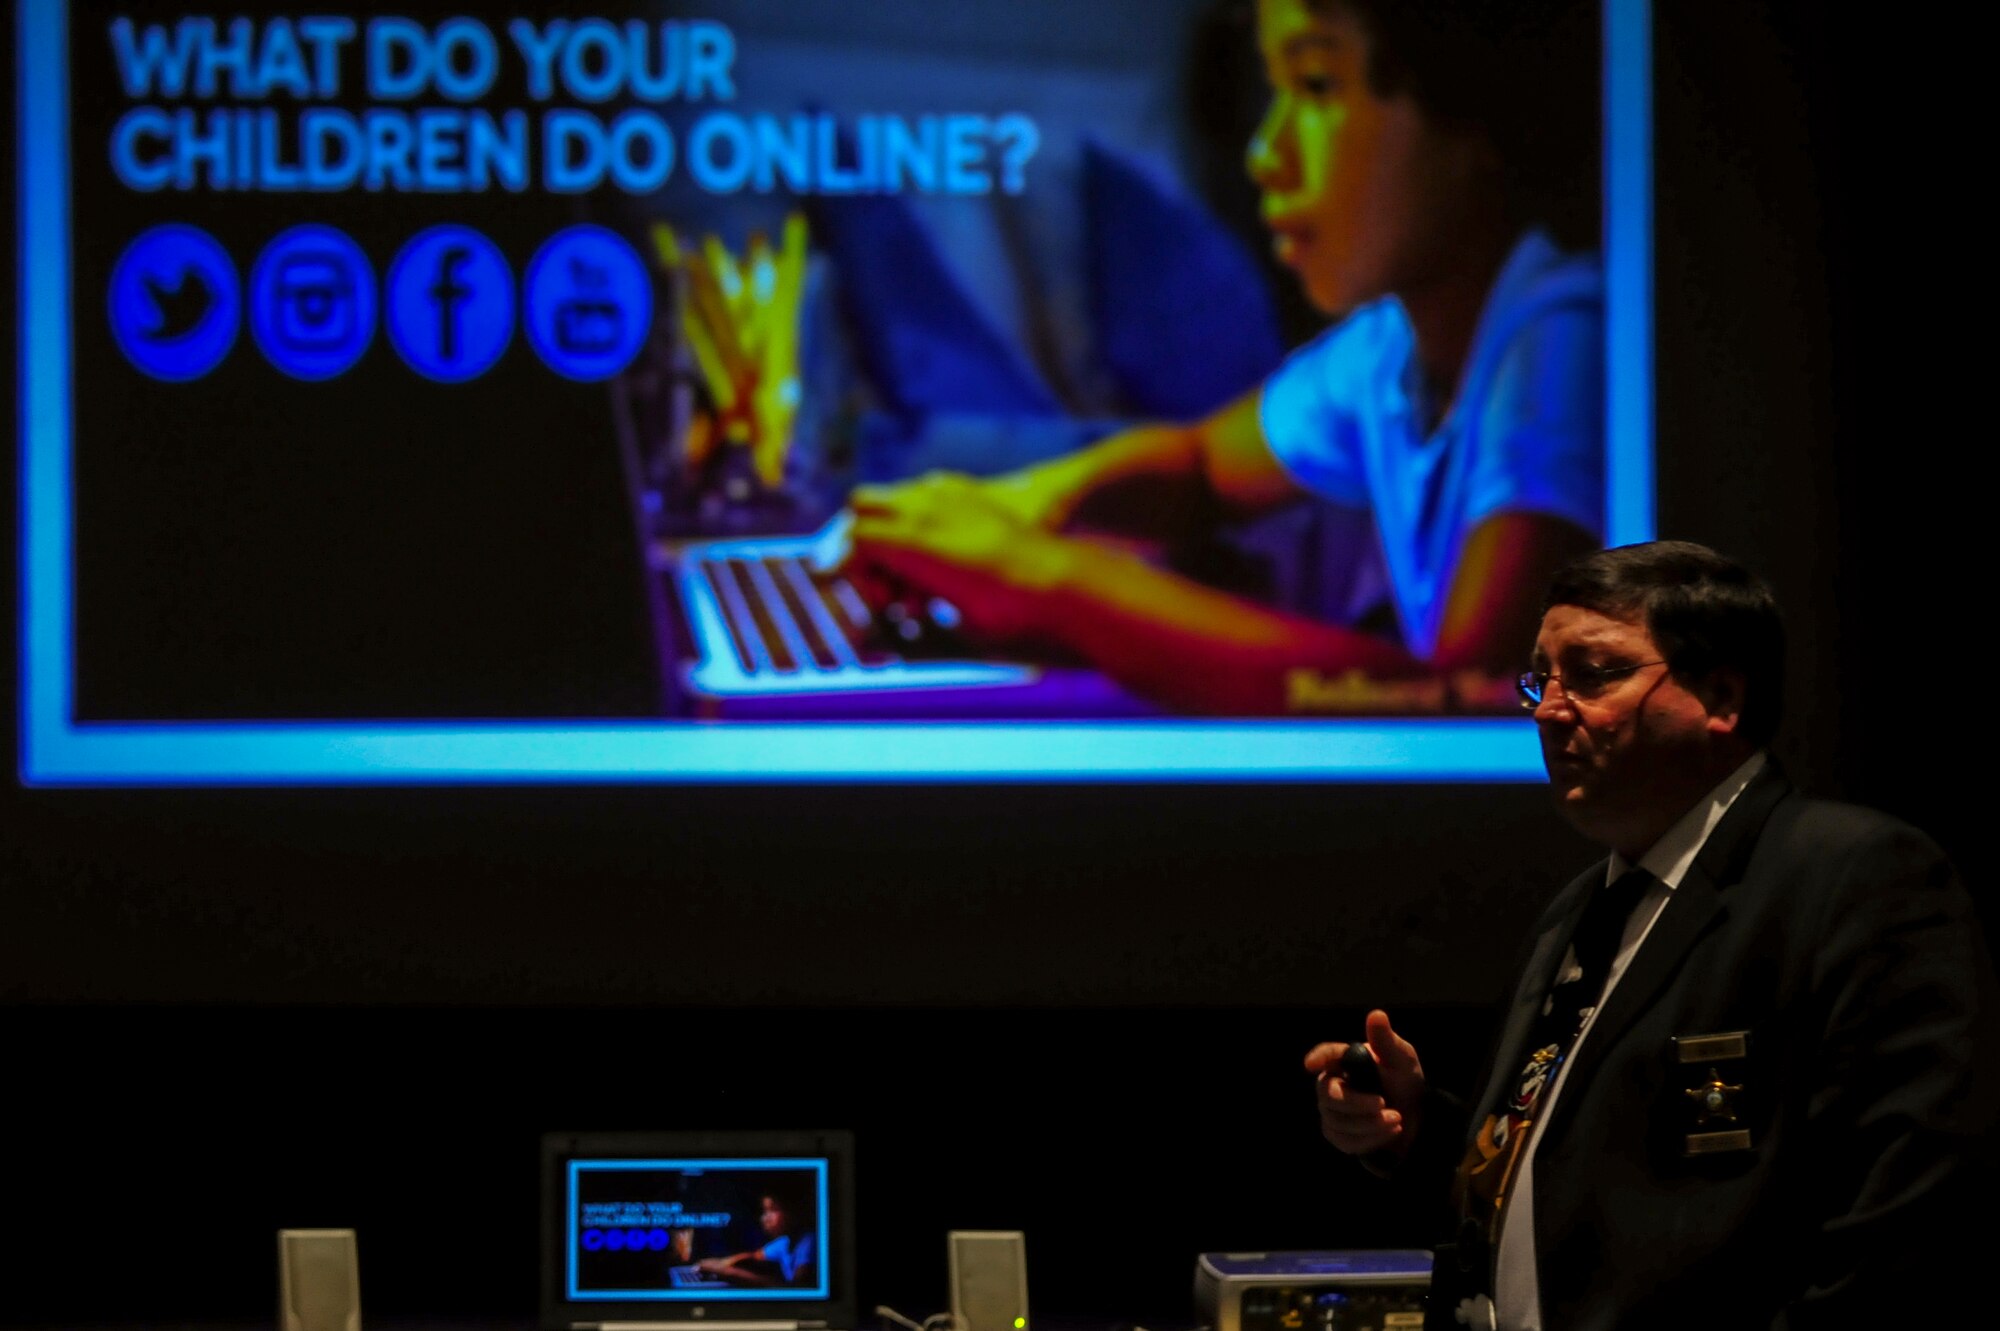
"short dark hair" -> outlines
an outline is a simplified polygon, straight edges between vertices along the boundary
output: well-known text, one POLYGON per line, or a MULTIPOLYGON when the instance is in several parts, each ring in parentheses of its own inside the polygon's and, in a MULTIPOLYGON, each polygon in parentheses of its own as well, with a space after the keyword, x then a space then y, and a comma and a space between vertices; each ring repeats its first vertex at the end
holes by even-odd
POLYGON ((1606 549, 1572 561, 1556 573, 1543 607, 1572 606, 1624 619, 1640 619, 1677 678, 1691 685, 1722 668, 1742 675, 1746 691, 1738 733, 1755 746, 1767 745, 1776 734, 1783 711, 1784 637, 1781 615, 1769 587, 1747 568, 1703 545, 1682 541, 1661 541, 1606 549))
POLYGON ((788 1230, 793 1233, 806 1233, 815 1229, 816 1209, 813 1202, 814 1190, 804 1182, 782 1178, 767 1181, 761 1192, 761 1196, 770 1200, 785 1217, 788 1230))
POLYGON ((1369 36, 1368 86, 1379 98, 1407 94, 1438 127, 1484 134, 1501 159, 1515 209, 1528 220, 1550 224, 1566 244, 1596 244, 1601 45, 1598 0, 1306 0, 1314 11, 1345 10, 1369 36))

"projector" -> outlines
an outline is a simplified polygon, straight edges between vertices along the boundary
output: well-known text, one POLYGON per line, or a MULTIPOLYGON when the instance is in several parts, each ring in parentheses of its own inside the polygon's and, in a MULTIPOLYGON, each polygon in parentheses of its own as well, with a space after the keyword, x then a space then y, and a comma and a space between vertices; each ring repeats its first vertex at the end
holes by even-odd
POLYGON ((1424 1323, 1423 1301, 1430 1277, 1433 1255, 1422 1250, 1345 1250, 1202 1254, 1197 1261, 1193 1293, 1201 1317, 1216 1331, 1414 1331, 1424 1323))

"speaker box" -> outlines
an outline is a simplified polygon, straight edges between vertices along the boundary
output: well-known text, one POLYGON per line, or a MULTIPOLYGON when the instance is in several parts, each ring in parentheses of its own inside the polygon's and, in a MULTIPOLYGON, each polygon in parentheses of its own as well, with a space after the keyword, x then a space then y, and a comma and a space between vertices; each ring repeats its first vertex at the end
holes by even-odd
POLYGON ((1024 1234, 1019 1231, 951 1231, 948 1235, 952 1314, 956 1331, 1026 1331, 1028 1314, 1024 1234))
POLYGON ((279 1230, 280 1302, 278 1331, 360 1331, 361 1325, 355 1231, 349 1229, 279 1230))

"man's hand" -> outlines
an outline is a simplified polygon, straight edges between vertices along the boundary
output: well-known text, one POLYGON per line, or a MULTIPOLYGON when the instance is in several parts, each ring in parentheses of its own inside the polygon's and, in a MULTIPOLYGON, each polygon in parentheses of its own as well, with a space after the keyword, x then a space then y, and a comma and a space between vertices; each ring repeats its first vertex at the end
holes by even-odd
POLYGON ((990 645, 1026 645, 1040 637, 1042 601, 1069 557, 1070 543, 1026 522, 1020 510, 1000 500, 991 484, 956 474, 935 473, 895 487, 857 489, 852 496, 851 551, 842 569, 865 598, 876 608, 907 595, 944 598, 960 611, 965 634, 975 640, 990 645))
POLYGON ((1377 1063, 1383 1090, 1380 1096, 1355 1090, 1340 1076, 1340 1061, 1350 1046, 1336 1041, 1315 1046, 1304 1058, 1305 1069, 1316 1075, 1316 1094, 1323 1136, 1343 1153, 1362 1156, 1386 1151, 1398 1155, 1408 1152, 1419 1126, 1426 1082, 1415 1048, 1394 1031, 1386 1012, 1378 1009, 1367 1014, 1366 1043, 1377 1063))

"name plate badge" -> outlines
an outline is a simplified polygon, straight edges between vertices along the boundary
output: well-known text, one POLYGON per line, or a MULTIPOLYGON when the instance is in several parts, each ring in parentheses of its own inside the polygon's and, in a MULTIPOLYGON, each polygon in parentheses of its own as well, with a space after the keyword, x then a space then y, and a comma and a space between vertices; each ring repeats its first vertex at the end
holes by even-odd
POLYGON ((1672 1059, 1683 1071, 1680 1094, 1683 1156, 1691 1158, 1752 1150, 1752 1136, 1745 1123, 1746 1079, 1742 1074, 1748 1060, 1749 1030, 1738 1030, 1672 1037, 1672 1059))
POLYGON ((1677 1062, 1682 1064, 1741 1059, 1747 1057, 1748 1031, 1734 1031, 1692 1036, 1677 1036, 1672 1038, 1677 1062))
POLYGON ((1746 1130, 1726 1131, 1688 1134, 1685 1138, 1684 1153, 1691 1157, 1751 1149, 1751 1134, 1746 1130))

